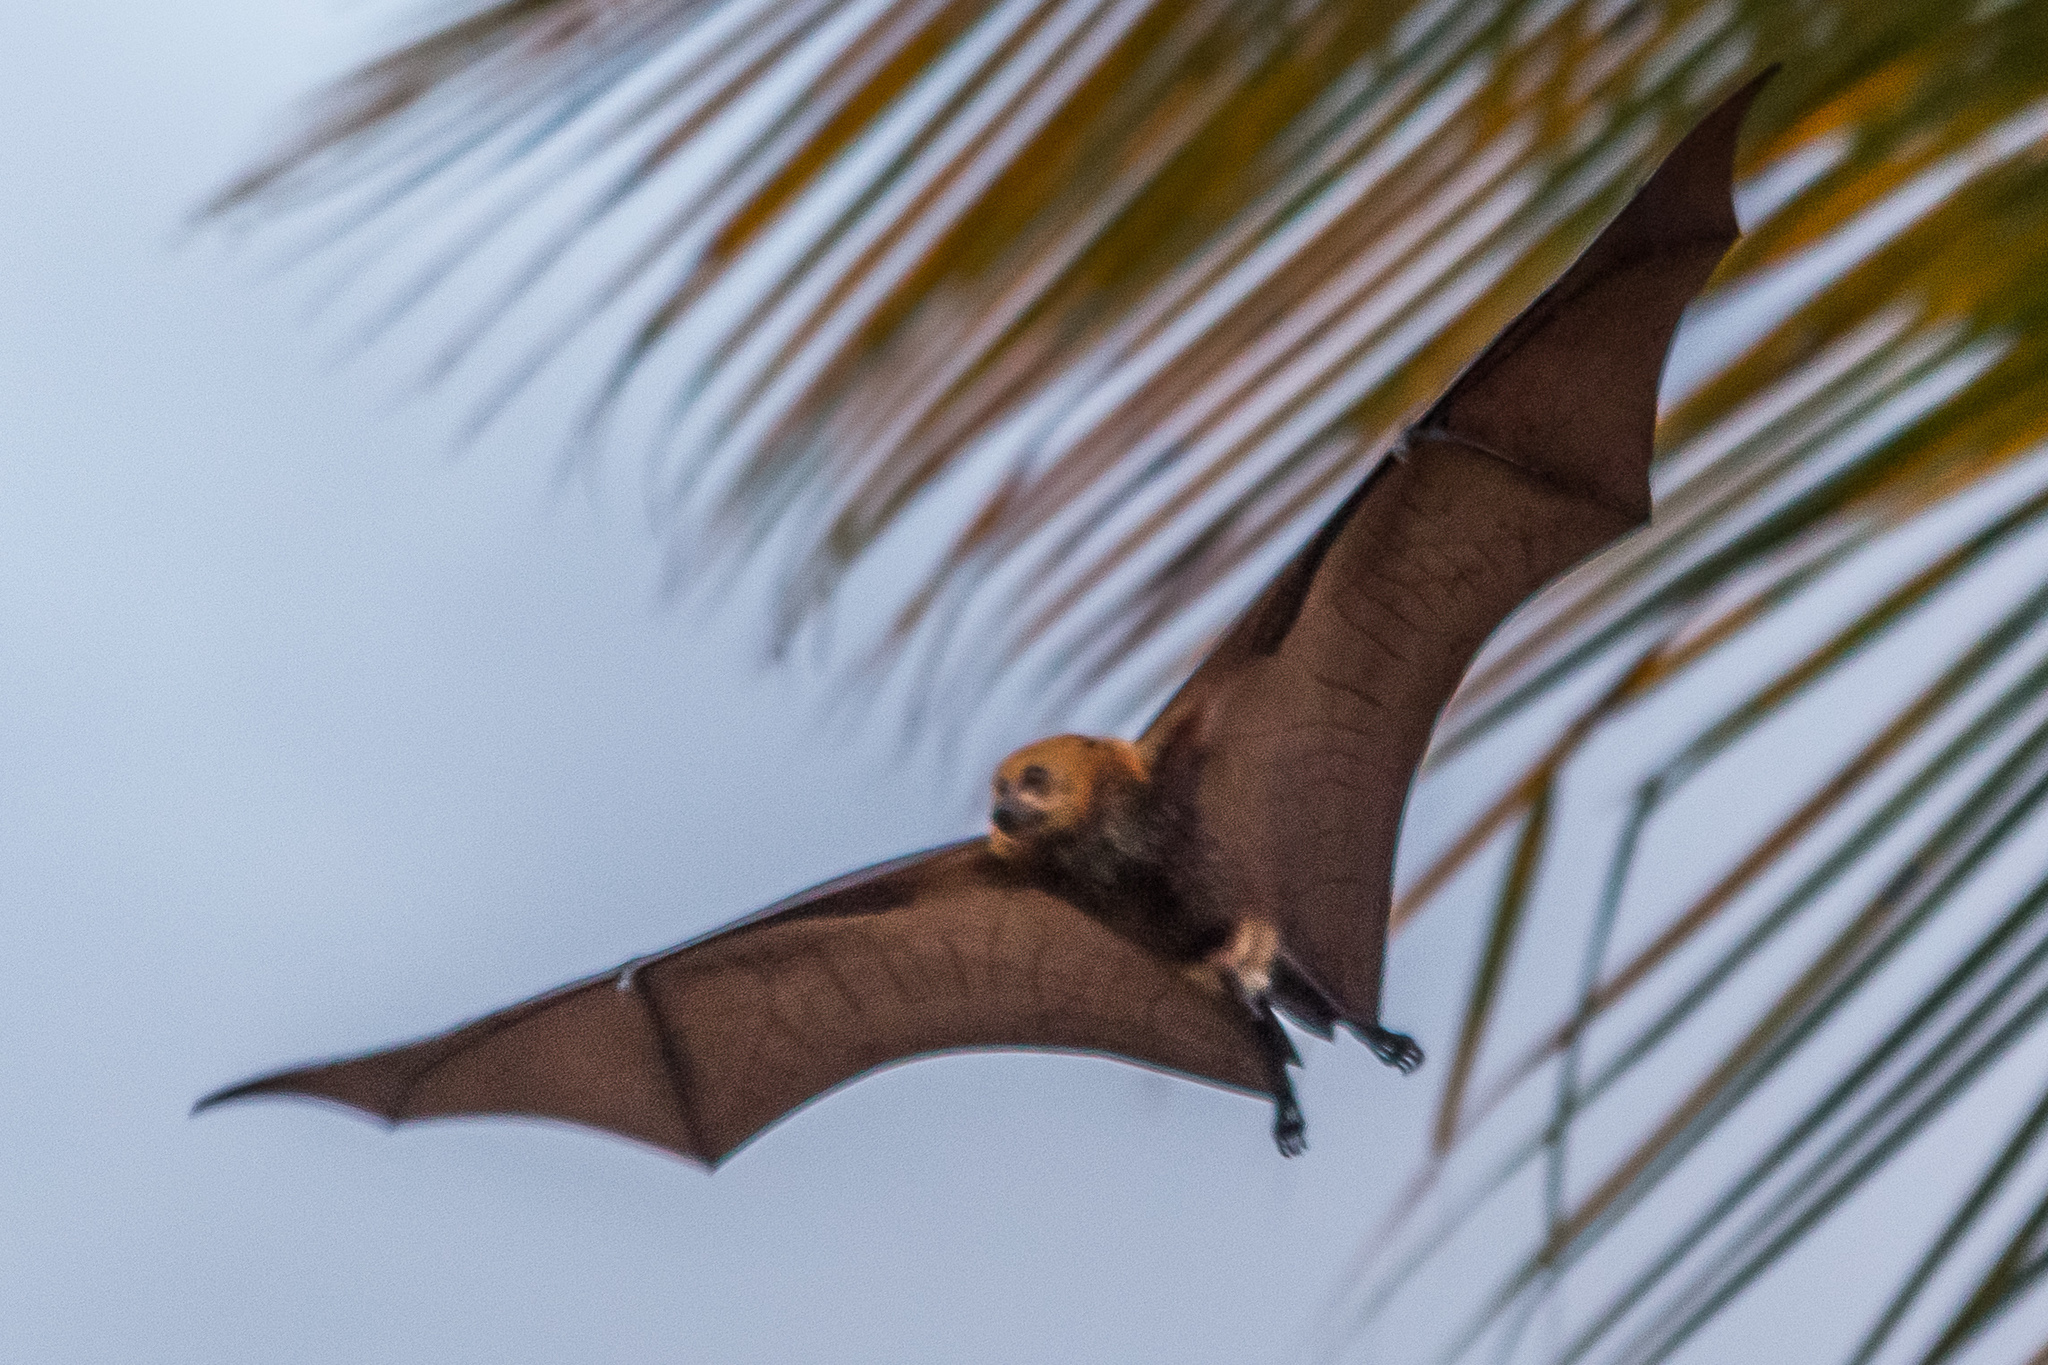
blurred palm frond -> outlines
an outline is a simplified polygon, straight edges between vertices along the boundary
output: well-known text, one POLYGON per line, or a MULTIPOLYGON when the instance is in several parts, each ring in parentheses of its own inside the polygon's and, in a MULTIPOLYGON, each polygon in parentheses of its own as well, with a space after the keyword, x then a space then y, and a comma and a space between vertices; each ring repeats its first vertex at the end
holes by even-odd
POLYGON ((1433 793, 1478 793, 1409 880, 1398 915, 1497 874, 1428 1162, 1325 1324, 1332 1355, 1391 1323, 1450 1358, 1653 1361, 1711 1346, 1766 1285, 1795 1282, 1852 1227, 1869 1270, 1812 1332, 1845 1361, 2017 1358, 2039 1345, 2010 1335, 2048 1263, 2047 871, 2040 806, 2048 790, 2048 468, 2048 80, 2048 5, 1857 0, 508 0, 416 42, 338 85, 302 136, 224 191, 211 210, 291 232, 376 335, 419 313, 448 315, 428 377, 472 386, 477 431, 517 407, 548 368, 597 349, 607 361, 566 432, 580 452, 639 445, 680 580, 750 562, 775 573, 779 642, 847 607, 845 584, 875 561, 911 566, 898 595, 857 593, 873 628, 861 667, 918 725, 986 711, 1136 715, 1458 367, 1570 259, 1689 122, 1758 65, 1786 65, 1751 116, 1738 202, 1749 231, 1686 326, 1668 387, 1653 527, 1556 585, 1491 642, 1440 729, 1433 793), (1474 1255, 1500 1262, 1490 1295, 1472 1296, 1474 1255), (1558 854, 1606 838, 1604 865, 1558 854))

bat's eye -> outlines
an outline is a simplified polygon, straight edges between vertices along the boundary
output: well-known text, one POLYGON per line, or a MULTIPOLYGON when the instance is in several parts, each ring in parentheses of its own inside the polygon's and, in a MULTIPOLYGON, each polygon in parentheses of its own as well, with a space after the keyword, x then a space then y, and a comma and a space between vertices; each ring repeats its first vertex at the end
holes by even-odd
POLYGON ((1032 796, 1043 796, 1048 792, 1051 786, 1050 774, 1042 765, 1032 764, 1026 766, 1019 775, 1018 786, 1021 791, 1032 796))

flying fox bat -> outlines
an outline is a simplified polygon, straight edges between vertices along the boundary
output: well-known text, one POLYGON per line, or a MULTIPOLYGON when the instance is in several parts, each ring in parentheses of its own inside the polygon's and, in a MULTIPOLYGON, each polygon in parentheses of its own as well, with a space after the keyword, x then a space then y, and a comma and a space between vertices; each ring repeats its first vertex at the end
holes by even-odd
POLYGON ((1276 1145, 1289 1156, 1306 1145, 1288 1068, 1300 1062, 1275 1009, 1324 1039, 1342 1024, 1403 1072, 1421 1062, 1420 1048, 1379 1021, 1395 844, 1406 794, 1436 718, 1480 644, 1508 613, 1548 580, 1647 520, 1653 428, 1661 369, 1679 317, 1738 234, 1730 190, 1736 136, 1759 77, 1699 124, 1569 270, 1506 329, 1368 474, 1231 628, 1137 741, 1062 735, 1020 749, 995 770, 987 835, 848 874, 706 936, 410 1045, 272 1075, 223 1090, 198 1105, 275 1093, 323 1097, 392 1121, 465 1114, 533 1114, 610 1130, 714 1167, 763 1128, 827 1090, 896 1060, 961 1049, 1030 1048, 1105 1054, 1271 1098, 1276 1145))

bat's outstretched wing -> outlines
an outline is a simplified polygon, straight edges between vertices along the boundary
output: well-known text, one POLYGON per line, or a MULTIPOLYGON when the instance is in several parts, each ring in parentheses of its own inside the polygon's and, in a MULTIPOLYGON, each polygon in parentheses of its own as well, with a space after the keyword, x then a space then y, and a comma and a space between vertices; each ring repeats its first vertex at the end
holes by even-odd
POLYGON ((1649 518, 1648 476, 1660 374, 1679 317, 1739 233, 1731 197, 1732 162, 1741 121, 1766 72, 1698 124, 1575 264, 1502 333, 1369 475, 1236 624, 1146 732, 1154 755, 1185 740, 1202 754, 1196 806, 1230 901, 1279 924, 1285 954, 1355 1027, 1377 1024, 1395 844, 1405 797, 1437 717, 1481 643, 1512 610, 1546 582, 1649 518))
POLYGON ((843 1082, 899 1059, 961 1049, 1038 1048, 1108 1054, 1249 1092, 1268 1093, 1268 1073, 1250 1009, 1104 927, 1065 901, 1021 882, 978 839, 890 863, 826 884, 700 940, 569 986, 410 1045, 273 1075, 220 1091, 197 1107, 255 1095, 306 1095, 340 1102, 393 1122, 449 1115, 510 1114, 556 1118, 619 1133, 713 1166, 785 1113, 843 1082))

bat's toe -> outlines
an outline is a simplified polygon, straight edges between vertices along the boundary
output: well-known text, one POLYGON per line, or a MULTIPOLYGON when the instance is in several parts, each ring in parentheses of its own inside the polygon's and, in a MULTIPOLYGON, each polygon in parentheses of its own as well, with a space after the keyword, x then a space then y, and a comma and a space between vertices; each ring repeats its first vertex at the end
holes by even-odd
POLYGON ((1395 1068, 1405 1075, 1414 1071, 1424 1060, 1424 1052, 1410 1036, 1375 1026, 1361 1030, 1361 1037, 1379 1061, 1395 1068))
POLYGON ((1291 1158, 1302 1154, 1306 1149, 1305 1120, 1298 1104, 1289 1099, 1281 1103, 1276 1110, 1274 1133, 1275 1144, 1282 1156, 1291 1158))

